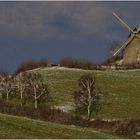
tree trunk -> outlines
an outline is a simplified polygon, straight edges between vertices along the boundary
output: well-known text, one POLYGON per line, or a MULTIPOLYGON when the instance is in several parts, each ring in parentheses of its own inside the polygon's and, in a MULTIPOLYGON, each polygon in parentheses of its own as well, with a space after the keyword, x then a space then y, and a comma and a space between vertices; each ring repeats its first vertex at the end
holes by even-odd
POLYGON ((35 104, 35 108, 36 110, 38 106, 37 105, 37 97, 36 88, 34 88, 34 94, 35 104))
POLYGON ((87 83, 87 87, 88 95, 88 104, 87 111, 88 115, 87 113, 88 117, 88 120, 90 120, 91 114, 91 92, 90 88, 89 83, 87 83))
POLYGON ((9 93, 6 93, 6 100, 8 103, 9 97, 9 93))
POLYGON ((20 95, 21 105, 22 108, 23 104, 23 91, 24 91, 22 86, 24 86, 22 84, 24 83, 21 82, 22 76, 20 72, 19 76, 19 80, 18 87, 20 90, 20 95))
POLYGON ((89 102, 87 110, 87 114, 88 112, 87 116, 88 114, 88 120, 90 120, 91 116, 91 101, 89 101, 89 102))
POLYGON ((20 92, 20 96, 21 104, 21 108, 23 105, 23 89, 21 87, 20 92))
POLYGON ((35 108, 36 110, 38 106, 37 103, 37 99, 35 97, 35 108))
POLYGON ((23 93, 21 89, 20 96, 21 102, 23 98, 23 93))

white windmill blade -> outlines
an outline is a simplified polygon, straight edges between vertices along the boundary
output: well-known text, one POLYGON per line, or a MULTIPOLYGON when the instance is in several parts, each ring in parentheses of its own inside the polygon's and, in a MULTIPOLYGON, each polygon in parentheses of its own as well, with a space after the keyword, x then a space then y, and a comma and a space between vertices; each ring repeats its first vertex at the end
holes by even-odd
POLYGON ((123 20, 114 12, 113 11, 113 15, 126 27, 131 33, 134 33, 133 29, 131 28, 130 27, 127 23, 127 22, 123 20))
POLYGON ((122 50, 123 49, 129 44, 134 37, 134 35, 131 35, 127 41, 123 44, 121 48, 120 48, 115 52, 113 56, 115 56, 119 54, 122 50))

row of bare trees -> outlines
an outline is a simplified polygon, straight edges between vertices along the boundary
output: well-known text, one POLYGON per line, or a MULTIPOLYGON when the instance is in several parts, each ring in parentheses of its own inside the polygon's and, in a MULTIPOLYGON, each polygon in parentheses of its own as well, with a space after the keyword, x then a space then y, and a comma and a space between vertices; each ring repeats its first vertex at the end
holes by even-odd
MULTIPOLYGON (((10 99, 12 99, 12 97, 18 99, 18 103, 22 104, 20 105, 22 106, 26 104, 27 103, 33 102, 34 104, 34 108, 36 109, 38 108, 38 104, 43 102, 44 100, 45 102, 46 97, 49 97, 48 88, 46 84, 44 82, 42 75, 38 73, 32 72, 25 72, 17 75, 10 75, 5 73, 1 73, 0 76, 0 94, 2 99, 6 100, 6 102, 9 102, 10 99)), ((97 88, 96 84, 96 80, 94 76, 87 74, 89 75, 84 75, 79 78, 78 83, 81 89, 73 93, 74 97, 75 109, 76 112, 83 113, 87 112, 88 120, 90 120, 91 116, 91 115, 94 111, 96 113, 98 112, 100 108, 101 98, 102 94, 101 93, 97 88)))
POLYGON ((45 99, 43 98, 48 96, 48 90, 47 85, 43 82, 43 78, 40 74, 36 73, 21 73, 18 75, 10 75, 5 73, 1 73, 0 76, 0 92, 1 98, 6 99, 7 103, 12 97, 19 99, 20 99, 21 106, 26 103, 27 100, 33 101, 34 103, 34 108, 37 109, 38 107, 38 102, 41 102, 45 99))

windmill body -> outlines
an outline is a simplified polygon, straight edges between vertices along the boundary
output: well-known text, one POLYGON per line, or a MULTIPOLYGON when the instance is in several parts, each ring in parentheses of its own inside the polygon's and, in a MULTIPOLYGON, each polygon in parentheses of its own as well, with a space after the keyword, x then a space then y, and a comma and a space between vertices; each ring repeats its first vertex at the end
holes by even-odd
POLYGON ((134 30, 123 20, 115 13, 112 14, 119 20, 119 22, 125 26, 130 33, 129 37, 127 39, 123 45, 114 53, 114 56, 118 56, 121 52, 123 54, 122 59, 119 64, 122 65, 129 65, 140 64, 140 27, 137 29, 136 27, 134 30))
MULTIPOLYGON (((134 37, 125 48, 122 62, 123 65, 131 65, 140 63, 140 38, 136 37, 134 35, 134 37)), ((140 37, 140 35, 138 36, 140 37)))

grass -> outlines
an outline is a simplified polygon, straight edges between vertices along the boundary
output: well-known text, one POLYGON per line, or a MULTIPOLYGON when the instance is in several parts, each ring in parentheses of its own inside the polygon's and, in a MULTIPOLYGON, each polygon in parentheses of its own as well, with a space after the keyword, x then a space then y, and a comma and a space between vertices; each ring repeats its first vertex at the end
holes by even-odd
POLYGON ((119 136, 118 136, 108 133, 99 132, 94 130, 95 129, 88 128, 84 128, 80 127, 63 125, 54 123, 46 122, 41 121, 37 120, 28 119, 24 117, 17 117, 9 115, 0 114, 0 138, 3 139, 11 138, 14 139, 19 139, 23 138, 26 139, 32 138, 36 139, 43 138, 47 139, 50 138, 59 138, 63 139, 68 138, 81 139, 79 138, 85 139, 83 138, 87 139, 100 138, 100 139, 105 138, 109 138, 113 139, 113 138, 117 139, 118 138, 123 138, 119 136))
POLYGON ((48 84, 49 90, 53 98, 53 103, 52 101, 51 105, 58 105, 71 104, 73 101, 72 95, 73 91, 79 89, 77 81, 83 74, 90 74, 96 76, 97 83, 96 83, 100 90, 104 92, 107 95, 103 98, 105 102, 101 110, 98 114, 93 116, 95 118, 116 119, 139 119, 140 113, 139 109, 140 107, 140 70, 134 71, 105 71, 83 70, 73 69, 53 68, 46 68, 42 69, 38 69, 37 71, 41 73, 44 77, 45 82, 48 84))

